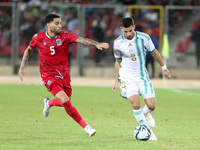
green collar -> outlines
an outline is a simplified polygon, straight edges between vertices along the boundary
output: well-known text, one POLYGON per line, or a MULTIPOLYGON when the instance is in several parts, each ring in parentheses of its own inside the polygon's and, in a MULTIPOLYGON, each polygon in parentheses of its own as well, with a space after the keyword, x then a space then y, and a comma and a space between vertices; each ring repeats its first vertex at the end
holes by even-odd
POLYGON ((52 39, 58 37, 56 36, 49 36, 47 31, 46 30, 46 35, 50 38, 52 39))

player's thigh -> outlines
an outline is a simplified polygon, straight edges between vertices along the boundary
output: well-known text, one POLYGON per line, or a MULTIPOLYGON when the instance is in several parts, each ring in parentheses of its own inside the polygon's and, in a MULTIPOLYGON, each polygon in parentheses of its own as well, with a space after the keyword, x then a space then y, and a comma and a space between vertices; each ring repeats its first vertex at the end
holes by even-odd
POLYGON ((55 96, 58 100, 60 100, 62 104, 71 99, 66 95, 67 94, 63 91, 59 91, 55 96))
POLYGON ((55 96, 57 96, 55 95, 61 91, 64 91, 64 89, 61 83, 58 82, 60 81, 55 81, 59 79, 55 79, 55 80, 51 86, 50 87, 50 92, 55 96))
POLYGON ((131 104, 133 108, 133 109, 137 110, 141 108, 139 97, 136 93, 135 95, 130 96, 128 99, 131 104))
POLYGON ((63 84, 64 90, 68 97, 71 97, 72 93, 71 80, 70 75, 66 76, 63 80, 63 84))

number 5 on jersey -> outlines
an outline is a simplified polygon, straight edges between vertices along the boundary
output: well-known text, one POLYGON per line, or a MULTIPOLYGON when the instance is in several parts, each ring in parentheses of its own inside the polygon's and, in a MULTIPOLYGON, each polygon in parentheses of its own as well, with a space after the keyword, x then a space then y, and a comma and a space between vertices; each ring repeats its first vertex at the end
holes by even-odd
POLYGON ((52 55, 55 55, 55 51, 54 46, 50 46, 50 52, 51 50, 50 54, 52 55))

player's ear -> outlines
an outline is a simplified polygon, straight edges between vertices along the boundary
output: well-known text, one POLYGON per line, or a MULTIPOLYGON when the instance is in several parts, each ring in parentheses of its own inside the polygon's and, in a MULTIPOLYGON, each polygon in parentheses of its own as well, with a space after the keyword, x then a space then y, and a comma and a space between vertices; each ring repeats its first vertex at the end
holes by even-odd
POLYGON ((121 26, 120 28, 123 33, 123 27, 121 26))

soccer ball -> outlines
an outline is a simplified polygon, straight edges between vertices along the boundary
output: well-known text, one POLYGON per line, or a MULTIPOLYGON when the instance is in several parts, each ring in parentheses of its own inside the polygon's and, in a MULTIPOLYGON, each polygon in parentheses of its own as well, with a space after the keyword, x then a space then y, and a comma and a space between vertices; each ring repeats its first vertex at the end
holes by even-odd
POLYGON ((134 135, 137 140, 141 140, 144 141, 149 140, 149 139, 151 136, 151 132, 149 128, 145 125, 139 125, 135 128, 134 133, 134 135))

